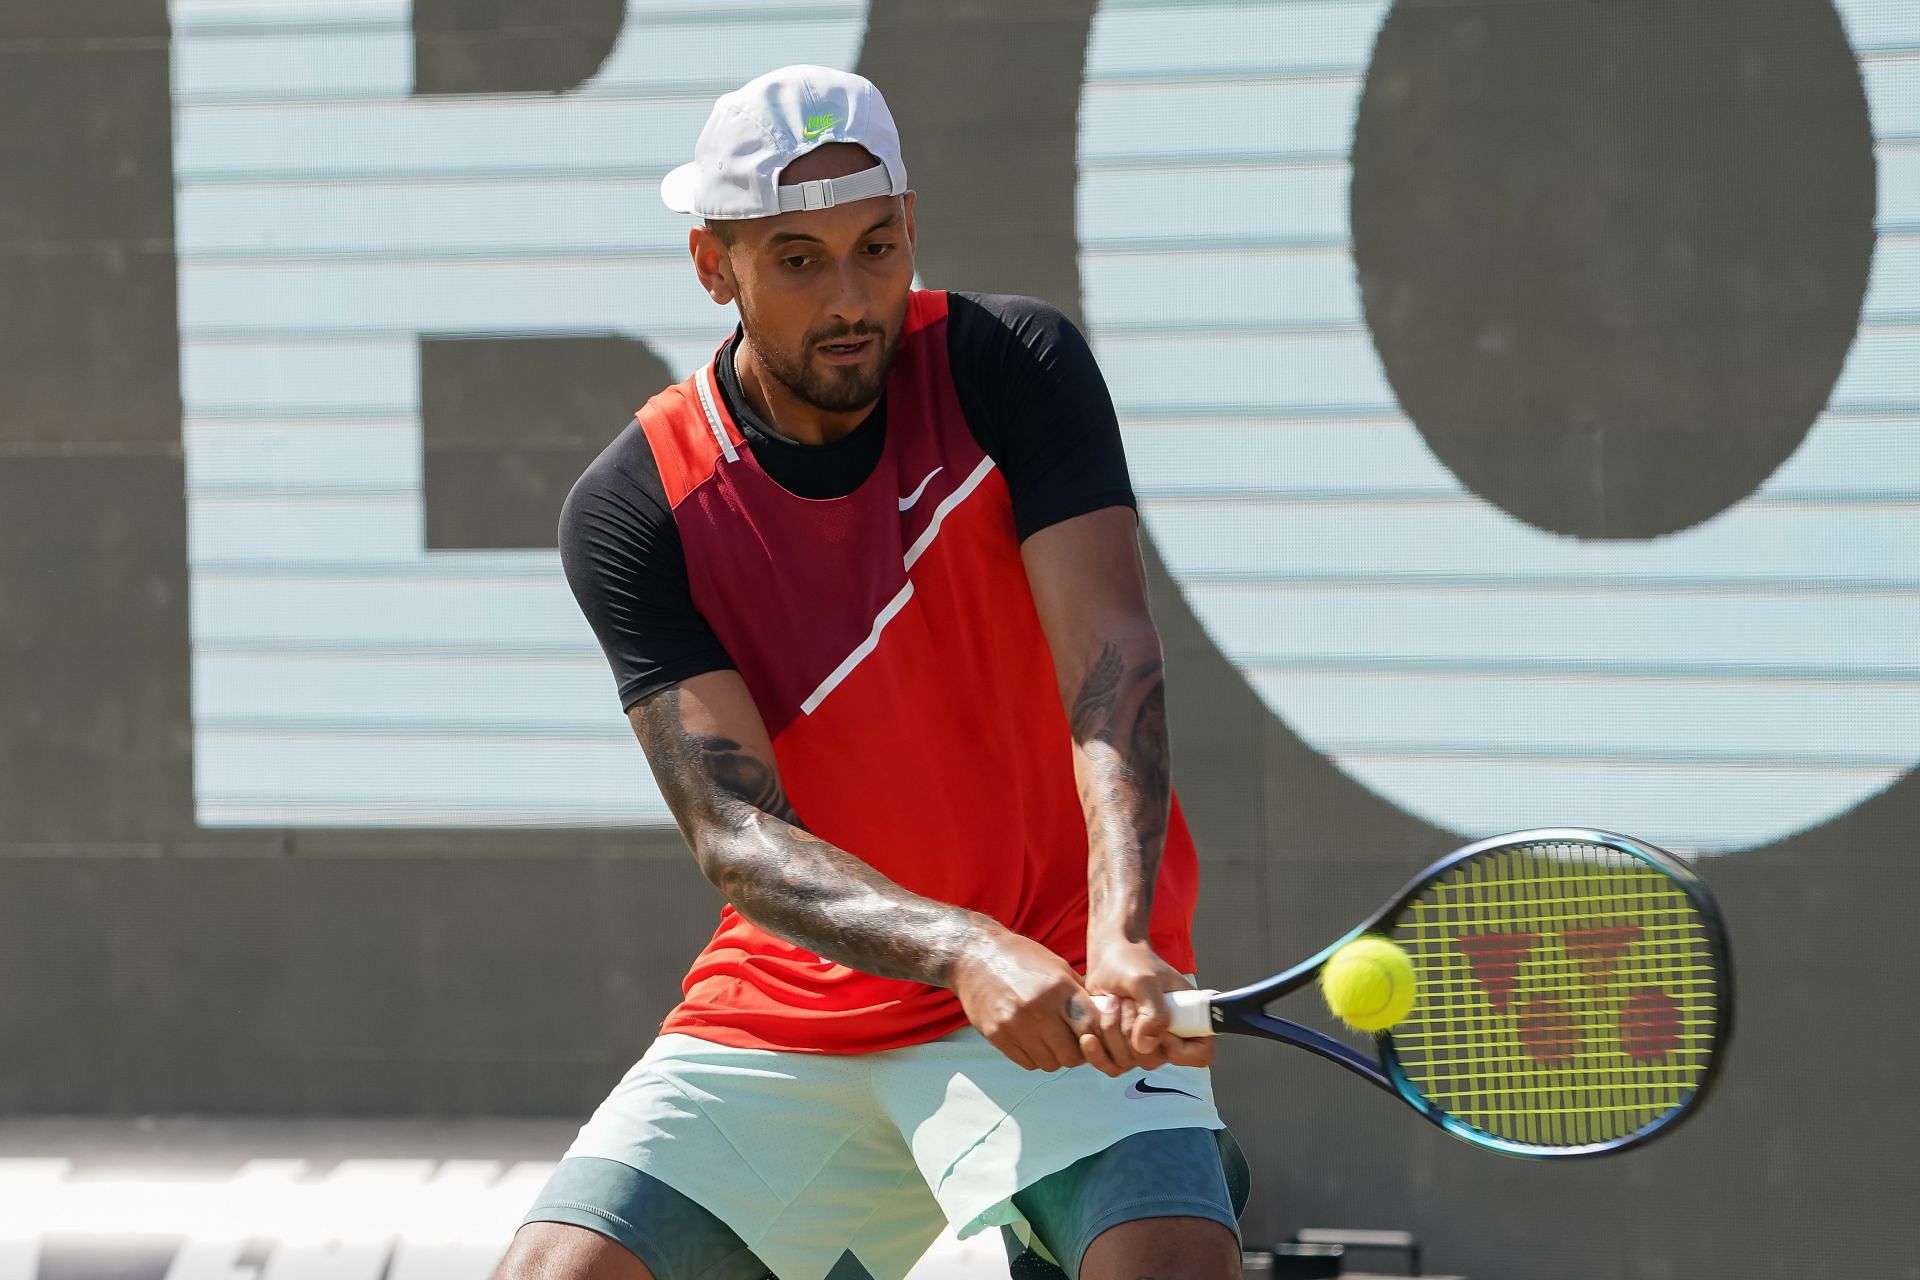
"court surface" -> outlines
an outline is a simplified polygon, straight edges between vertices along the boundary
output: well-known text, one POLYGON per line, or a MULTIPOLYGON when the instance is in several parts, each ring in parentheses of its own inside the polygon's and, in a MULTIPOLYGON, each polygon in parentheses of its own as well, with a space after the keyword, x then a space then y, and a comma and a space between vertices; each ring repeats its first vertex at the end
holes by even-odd
MULTIPOLYGON (((486 1280, 527 1207, 579 1126, 565 1118, 454 1119, 366 1118, 46 1117, 0 1119, 0 1280, 233 1280, 269 1274, 306 1280, 486 1280)), ((989 1232, 963 1243, 946 1236, 923 1260, 911 1280, 995 1280, 1008 1274, 998 1234, 989 1232)))

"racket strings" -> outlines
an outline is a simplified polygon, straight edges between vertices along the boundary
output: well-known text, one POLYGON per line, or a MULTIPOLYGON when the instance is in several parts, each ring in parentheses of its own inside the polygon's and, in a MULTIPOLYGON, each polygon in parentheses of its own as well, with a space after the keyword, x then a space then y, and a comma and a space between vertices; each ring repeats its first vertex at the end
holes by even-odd
POLYGON ((1430 1101, 1459 1120, 1498 1138, 1544 1148, 1581 1146, 1623 1139, 1683 1106, 1704 1079, 1717 1037, 1721 991, 1711 932, 1683 888, 1660 870, 1607 846, 1568 842, 1502 848, 1454 867, 1407 906, 1392 933, 1415 961, 1419 993, 1414 1009, 1392 1032, 1393 1051, 1407 1077, 1430 1101))

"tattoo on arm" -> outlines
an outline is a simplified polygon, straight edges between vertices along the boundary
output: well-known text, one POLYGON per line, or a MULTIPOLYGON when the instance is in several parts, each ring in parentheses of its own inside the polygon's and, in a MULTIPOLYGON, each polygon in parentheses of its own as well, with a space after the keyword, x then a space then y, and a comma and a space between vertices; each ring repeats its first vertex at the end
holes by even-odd
POLYGON ((698 748, 702 762, 713 782, 723 791, 796 827, 804 827, 786 796, 774 769, 731 739, 690 734, 683 731, 684 739, 698 748))
POLYGON ((1091 665, 1068 716, 1074 737, 1085 757, 1080 798, 1087 814, 1089 841, 1088 890, 1091 921, 1117 923, 1128 938, 1146 939, 1153 893, 1168 823, 1171 791, 1170 758, 1162 660, 1156 656, 1130 667, 1119 644, 1107 642, 1091 665))
POLYGON ((703 872, 746 919, 771 933, 839 964, 882 976, 945 986, 961 952, 995 925, 980 914, 911 893, 857 858, 807 831, 784 792, 773 766, 734 740, 691 732, 681 718, 679 689, 672 686, 639 704, 634 726, 658 782, 703 872))
POLYGON ((1119 647, 1110 642, 1105 645, 1084 679, 1071 711, 1070 722, 1075 738, 1082 741, 1106 734, 1125 670, 1125 664, 1119 647))
POLYGON ((1152 682, 1143 698, 1132 729, 1128 759, 1129 769, 1136 781, 1135 802, 1136 836, 1143 850, 1143 859, 1151 858, 1150 869, 1145 872, 1150 886, 1157 866, 1168 823, 1171 788, 1168 727, 1166 719, 1164 679, 1159 674, 1160 663, 1155 661, 1152 682))

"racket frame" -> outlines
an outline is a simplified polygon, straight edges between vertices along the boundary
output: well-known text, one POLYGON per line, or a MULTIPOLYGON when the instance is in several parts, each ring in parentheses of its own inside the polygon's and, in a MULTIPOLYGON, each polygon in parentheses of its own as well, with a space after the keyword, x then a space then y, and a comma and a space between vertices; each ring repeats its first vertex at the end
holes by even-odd
POLYGON ((1271 978, 1210 996, 1209 1014, 1214 1032, 1255 1036, 1291 1044, 1329 1060, 1403 1100, 1437 1126, 1476 1146, 1523 1158, 1572 1158, 1606 1155, 1638 1145, 1672 1131, 1696 1111, 1718 1077, 1733 1025, 1734 1003, 1731 955, 1721 911, 1700 876, 1681 858, 1640 840, 1611 832, 1585 828, 1539 828, 1495 836, 1464 846, 1423 870, 1369 918, 1307 960, 1271 978), (1496 1137, 1466 1123, 1428 1100, 1406 1074, 1397 1057, 1390 1030, 1376 1034, 1377 1059, 1336 1038, 1266 1012, 1264 1006, 1310 983, 1339 948, 1368 933, 1389 934, 1397 917, 1434 882, 1460 865, 1493 851, 1520 846, 1568 842, 1603 846, 1630 856, 1668 876, 1694 906, 1707 933, 1714 970, 1716 1014, 1711 1052, 1701 1079, 1684 1104, 1629 1134, 1602 1142, 1562 1147, 1542 1147, 1496 1137))

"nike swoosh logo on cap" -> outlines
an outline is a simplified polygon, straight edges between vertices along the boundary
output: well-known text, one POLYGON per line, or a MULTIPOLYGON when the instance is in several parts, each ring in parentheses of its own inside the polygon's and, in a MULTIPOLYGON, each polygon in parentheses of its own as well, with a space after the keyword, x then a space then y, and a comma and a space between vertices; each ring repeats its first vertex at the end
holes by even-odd
POLYGON ((899 498, 899 510, 904 513, 917 503, 931 481, 944 467, 937 467, 924 478, 910 496, 899 498))
POLYGON ((1175 1088, 1150 1085, 1143 1079, 1136 1079, 1126 1089, 1125 1096, 1135 1098, 1164 1094, 1177 1094, 1198 1100, 1197 1095, 1175 1088))

